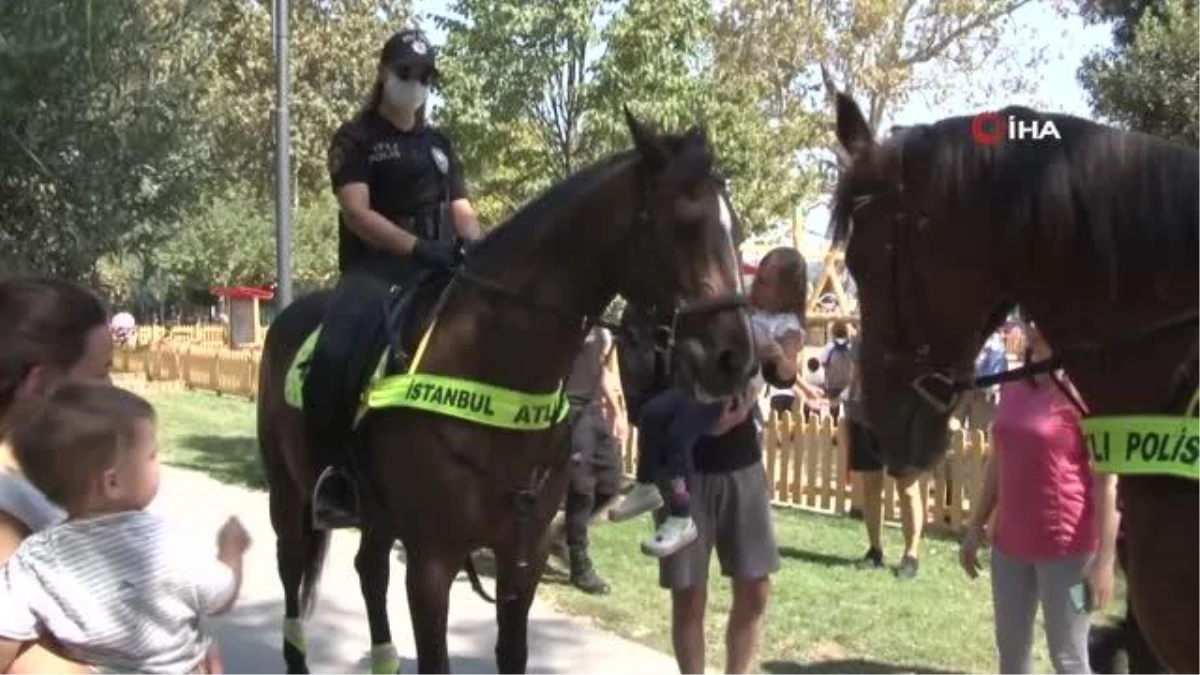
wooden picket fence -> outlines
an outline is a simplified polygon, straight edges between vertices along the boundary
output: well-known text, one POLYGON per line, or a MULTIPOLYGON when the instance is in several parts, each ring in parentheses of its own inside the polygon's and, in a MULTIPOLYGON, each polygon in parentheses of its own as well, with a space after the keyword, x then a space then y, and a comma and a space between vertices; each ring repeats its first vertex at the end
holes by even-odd
POLYGON ((144 325, 136 327, 136 335, 127 347, 137 349, 153 347, 164 341, 178 345, 190 345, 223 348, 229 344, 229 326, 220 323, 196 322, 197 323, 168 325, 156 324, 144 325))
MULTIPOLYGON (((763 433, 763 459, 772 490, 774 504, 834 515, 845 515, 860 502, 848 467, 844 428, 837 428, 829 418, 807 420, 791 413, 771 414, 763 433)), ((201 390, 253 399, 257 396, 260 349, 234 350, 167 339, 150 348, 118 349, 114 356, 114 370, 125 375, 120 379, 146 383, 153 388, 201 390)), ((969 520, 973 497, 978 494, 989 447, 987 434, 982 430, 967 429, 953 432, 946 458, 921 480, 929 529, 956 531, 969 520)), ((884 522, 895 523, 899 518, 899 503, 893 480, 885 479, 884 522)), ((636 428, 632 431, 621 453, 625 473, 632 476, 636 463, 636 428)))

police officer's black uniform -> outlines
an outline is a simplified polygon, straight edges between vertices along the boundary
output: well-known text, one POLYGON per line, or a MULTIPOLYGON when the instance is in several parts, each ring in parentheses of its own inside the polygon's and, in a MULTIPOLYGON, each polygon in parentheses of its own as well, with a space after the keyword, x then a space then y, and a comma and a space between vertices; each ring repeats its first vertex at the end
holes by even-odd
MULTIPOLYGON (((403 131, 379 114, 377 100, 369 108, 337 129, 329 148, 329 169, 334 192, 351 183, 367 183, 371 209, 419 238, 411 257, 381 250, 346 226, 346 215, 339 213, 338 264, 342 277, 323 324, 322 332, 309 364, 304 399, 318 388, 346 387, 359 380, 366 363, 349 365, 361 334, 375 330, 381 313, 364 312, 363 298, 383 297, 389 287, 410 284, 421 270, 453 265, 460 249, 448 217, 448 203, 468 197, 459 161, 447 136, 424 123, 422 106, 415 128, 403 131)), ((344 447, 344 434, 351 426, 358 392, 346 391, 320 397, 327 405, 306 415, 310 438, 331 439, 310 450, 321 473, 314 491, 314 523, 319 527, 343 527, 357 524, 357 493, 346 467, 348 449, 344 447)), ((427 86, 436 75, 434 50, 419 31, 405 30, 389 39, 381 52, 380 63, 402 80, 418 79, 427 86)))
POLYGON ((606 328, 595 327, 588 334, 563 387, 570 404, 569 416, 571 460, 569 466, 564 525, 569 558, 571 584, 588 594, 608 594, 610 587, 596 572, 588 551, 589 545, 588 529, 590 519, 619 494, 621 479, 619 442, 610 431, 611 422, 604 417, 602 404, 604 368, 614 343, 606 328))

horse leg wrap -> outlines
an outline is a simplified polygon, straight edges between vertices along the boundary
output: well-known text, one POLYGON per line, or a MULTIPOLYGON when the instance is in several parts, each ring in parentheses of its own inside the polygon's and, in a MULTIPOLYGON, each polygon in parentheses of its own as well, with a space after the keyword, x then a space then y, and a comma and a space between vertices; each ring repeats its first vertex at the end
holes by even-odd
POLYGON ((373 645, 370 652, 371 668, 372 675, 393 675, 401 672, 400 667, 400 660, 396 650, 391 642, 373 645))
POLYGON ((499 600, 506 603, 516 600, 528 585, 530 537, 530 527, 533 513, 544 477, 540 482, 535 478, 530 488, 513 492, 513 503, 515 511, 516 549, 516 579, 505 596, 499 600))
POLYGON ((283 647, 283 654, 287 668, 287 672, 304 674, 308 673, 306 661, 306 653, 307 649, 302 620, 298 618, 291 618, 285 617, 283 629, 284 642, 283 647))

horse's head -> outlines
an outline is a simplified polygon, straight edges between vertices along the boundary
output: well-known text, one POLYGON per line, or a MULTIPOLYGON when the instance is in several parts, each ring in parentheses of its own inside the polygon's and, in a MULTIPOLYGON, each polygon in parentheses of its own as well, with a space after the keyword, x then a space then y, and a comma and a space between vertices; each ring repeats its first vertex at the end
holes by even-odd
MULTIPOLYGON (((974 359, 988 333, 998 325, 1012 305, 1004 295, 987 250, 981 250, 977 229, 958 226, 961 219, 981 216, 956 209, 930 171, 938 152, 943 150, 927 127, 905 128, 878 142, 856 103, 846 95, 838 95, 836 136, 849 157, 836 188, 833 216, 835 242, 846 244, 846 261, 857 286, 861 316, 860 369, 867 422, 877 431, 889 470, 894 476, 929 468, 942 458, 947 448, 947 420, 959 400, 954 381, 972 374, 974 359)), ((965 128, 962 142, 971 142, 965 128)))
POLYGON ((630 233, 632 254, 619 272, 618 291, 630 301, 650 309, 657 317, 663 342, 674 345, 675 382, 690 388, 701 400, 732 394, 745 385, 758 366, 753 352, 739 263, 734 244, 736 218, 721 181, 714 173, 714 156, 702 127, 694 127, 680 136, 660 135, 625 110, 638 159, 637 177, 634 182, 642 204, 640 221, 630 233))

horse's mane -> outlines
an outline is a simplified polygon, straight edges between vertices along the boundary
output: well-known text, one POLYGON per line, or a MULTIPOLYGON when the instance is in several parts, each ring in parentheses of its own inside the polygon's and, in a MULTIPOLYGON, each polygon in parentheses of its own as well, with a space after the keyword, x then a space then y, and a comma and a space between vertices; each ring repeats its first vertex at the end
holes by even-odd
MULTIPOLYGON (((626 150, 610 156, 590 165, 552 185, 494 229, 474 245, 472 255, 482 254, 518 236, 532 234, 556 220, 556 216, 564 212, 581 194, 593 189, 596 184, 608 181, 616 174, 628 169, 638 158, 637 150, 626 150)), ((680 134, 661 134, 658 139, 672 152, 671 171, 690 176, 712 174, 714 155, 704 138, 693 133, 680 134)))
POLYGON ((474 245, 472 255, 481 254, 532 229, 540 228, 553 220, 553 216, 567 207, 578 195, 587 191, 595 184, 608 180, 612 175, 626 169, 637 154, 631 150, 615 154, 585 168, 552 185, 501 224, 490 231, 474 245))
MULTIPOLYGON (((1126 261, 1146 261, 1150 255, 1157 266, 1195 264, 1200 219, 1198 151, 1145 134, 1120 130, 1072 116, 1042 113, 1022 107, 1009 107, 999 112, 1000 117, 1053 122, 1062 139, 1045 138, 1040 142, 1003 142, 994 146, 979 145, 971 135, 972 116, 950 118, 928 125, 900 128, 877 147, 879 166, 901 167, 888 175, 908 176, 916 165, 928 175, 927 197, 940 201, 950 213, 962 214, 965 226, 971 226, 969 215, 975 212, 1003 229, 996 234, 1008 241, 1050 242, 1092 252, 1112 273, 1126 261)), ((845 243, 850 237, 855 199, 898 186, 856 180, 852 166, 848 177, 839 182, 832 210, 832 237, 836 245, 845 243)))

